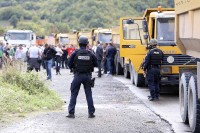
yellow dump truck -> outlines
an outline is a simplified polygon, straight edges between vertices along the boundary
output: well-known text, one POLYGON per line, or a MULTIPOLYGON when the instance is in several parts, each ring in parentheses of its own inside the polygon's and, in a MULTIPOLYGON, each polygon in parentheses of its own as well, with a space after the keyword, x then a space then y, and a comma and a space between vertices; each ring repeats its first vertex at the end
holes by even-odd
POLYGON ((97 28, 99 29, 92 29, 91 31, 87 32, 81 32, 81 34, 86 34, 84 35, 88 36, 89 40, 89 43, 92 45, 96 45, 98 41, 102 43, 106 43, 111 42, 112 37, 111 35, 112 31, 109 29, 97 28))
MULTIPOLYGON (((128 67, 125 67, 129 70, 123 72, 129 71, 130 73, 131 82, 137 86, 145 86, 145 79, 143 75, 143 71, 141 67, 145 57, 149 49, 149 41, 153 38, 158 40, 158 48, 164 52, 164 58, 161 69, 161 84, 164 85, 168 84, 169 85, 179 85, 179 68, 184 66, 185 63, 189 61, 191 57, 187 55, 182 55, 175 43, 174 36, 175 30, 174 32, 175 26, 175 13, 173 8, 163 8, 163 10, 160 6, 157 10, 157 8, 147 9, 145 12, 143 17, 137 18, 131 18, 129 17, 120 19, 120 52, 119 50, 120 57, 124 59, 123 63, 121 68, 127 64, 127 60, 129 60, 128 67)), ((193 62, 191 62, 187 65, 193 65, 193 62)), ((119 62, 121 61, 116 61, 119 62)))
POLYGON ((96 45, 97 44, 97 40, 98 41, 102 43, 110 43, 112 38, 112 34, 111 36, 112 32, 112 31, 113 30, 109 29, 97 28, 99 29, 95 29, 91 30, 94 31, 92 33, 93 43, 91 44, 96 45))
POLYGON ((119 75, 123 75, 124 73, 124 77, 129 78, 130 78, 130 72, 128 71, 129 69, 129 59, 125 57, 120 56, 120 26, 115 26, 117 27, 113 27, 112 30, 112 44, 116 47, 117 51, 117 53, 115 57, 115 58, 116 74, 119 75))
POLYGON ((78 36, 79 32, 74 32, 72 33, 68 33, 69 43, 67 44, 72 44, 73 45, 77 48, 79 46, 78 43, 78 36))
POLYGON ((92 46, 96 46, 98 44, 98 40, 100 43, 110 43, 112 39, 112 34, 111 36, 112 30, 108 29, 98 28, 99 29, 94 29, 87 31, 80 31, 78 35, 78 36, 83 35, 87 36, 89 41, 89 45, 92 46))
POLYGON ((54 37, 55 37, 55 42, 56 46, 58 44, 64 45, 69 44, 69 35, 66 33, 57 33, 59 34, 56 33, 54 37))
POLYGON ((183 121, 183 122, 188 123, 189 121, 189 125, 193 133, 200 133, 200 65, 199 61, 200 55, 200 25, 199 27, 200 19, 200 0, 175 0, 175 4, 176 24, 176 43, 177 45, 180 49, 182 53, 188 55, 193 56, 189 62, 188 60, 188 63, 193 62, 197 62, 197 67, 180 68, 179 72, 180 74, 179 93, 180 109, 181 117, 183 121))

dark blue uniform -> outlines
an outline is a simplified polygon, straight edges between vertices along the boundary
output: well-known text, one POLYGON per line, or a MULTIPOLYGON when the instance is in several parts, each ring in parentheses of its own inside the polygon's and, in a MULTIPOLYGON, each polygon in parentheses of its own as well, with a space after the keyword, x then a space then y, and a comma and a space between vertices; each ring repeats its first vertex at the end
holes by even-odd
POLYGON ((73 114, 75 113, 75 109, 76 101, 80 88, 81 84, 83 84, 86 96, 88 107, 88 112, 89 114, 93 114, 95 112, 95 108, 93 102, 91 86, 91 72, 93 71, 94 67, 96 67, 98 66, 96 57, 95 56, 95 55, 90 52, 86 50, 86 47, 82 47, 74 52, 73 52, 69 59, 69 60, 68 64, 69 68, 74 70, 74 78, 71 84, 71 94, 70 103, 68 107, 69 114, 73 114))
POLYGON ((160 92, 160 86, 159 88, 160 82, 160 68, 163 58, 163 52, 159 49, 155 48, 153 49, 148 52, 146 57, 145 58, 144 67, 144 71, 148 72, 147 73, 147 76, 148 86, 150 90, 151 100, 153 100, 159 98, 160 92))

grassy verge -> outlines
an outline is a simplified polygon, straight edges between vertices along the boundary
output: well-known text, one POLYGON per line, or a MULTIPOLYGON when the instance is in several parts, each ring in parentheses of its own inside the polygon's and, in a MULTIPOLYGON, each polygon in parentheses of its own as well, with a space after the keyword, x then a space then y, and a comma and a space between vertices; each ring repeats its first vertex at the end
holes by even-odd
POLYGON ((19 71, 13 68, 8 68, 4 70, 3 70, 0 76, 0 85, 1 83, 0 90, 0 116, 4 114, 5 113, 28 113, 33 111, 52 110, 59 108, 62 106, 63 102, 55 92, 51 90, 46 86, 44 81, 42 81, 42 78, 38 73, 34 72, 28 73, 19 71))

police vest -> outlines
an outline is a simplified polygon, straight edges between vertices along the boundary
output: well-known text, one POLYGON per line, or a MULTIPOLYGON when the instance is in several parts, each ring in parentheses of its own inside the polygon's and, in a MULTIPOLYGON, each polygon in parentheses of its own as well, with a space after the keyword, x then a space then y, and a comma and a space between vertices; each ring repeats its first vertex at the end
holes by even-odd
POLYGON ((75 54, 74 62, 75 72, 84 73, 92 72, 94 68, 92 57, 92 54, 87 50, 80 50, 76 51, 76 56, 75 54))
POLYGON ((150 59, 151 65, 156 65, 154 66, 161 65, 163 58, 163 52, 159 49, 152 49, 150 52, 150 59))

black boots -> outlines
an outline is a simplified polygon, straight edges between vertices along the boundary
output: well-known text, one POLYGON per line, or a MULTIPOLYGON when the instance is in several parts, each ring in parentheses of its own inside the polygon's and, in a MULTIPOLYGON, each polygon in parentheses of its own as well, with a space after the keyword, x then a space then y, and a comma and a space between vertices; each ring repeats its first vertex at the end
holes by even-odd
POLYGON ((92 113, 90 114, 89 114, 88 118, 94 118, 96 116, 92 113))
POLYGON ((70 118, 75 118, 75 115, 73 114, 69 114, 65 117, 70 118))

